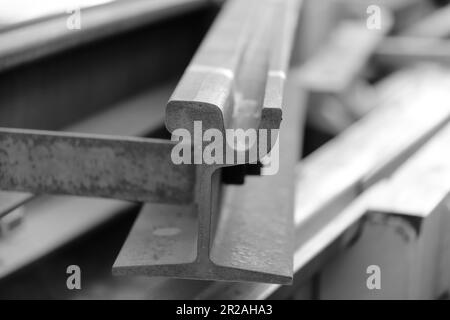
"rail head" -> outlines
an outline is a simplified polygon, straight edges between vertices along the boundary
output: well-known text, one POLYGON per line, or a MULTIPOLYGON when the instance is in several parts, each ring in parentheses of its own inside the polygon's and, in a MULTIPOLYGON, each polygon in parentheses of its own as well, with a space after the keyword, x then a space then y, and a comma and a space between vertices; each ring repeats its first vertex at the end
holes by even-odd
MULTIPOLYGON (((302 1, 298 0, 283 1, 275 0, 253 0, 237 1, 233 0, 226 3, 222 11, 184 74, 166 107, 166 126, 172 134, 178 129, 185 129, 194 134, 194 122, 199 121, 202 125, 202 130, 217 129, 223 133, 228 129, 279 129, 282 118, 283 91, 300 6, 302 1)), ((274 144, 267 148, 269 153, 274 144)))

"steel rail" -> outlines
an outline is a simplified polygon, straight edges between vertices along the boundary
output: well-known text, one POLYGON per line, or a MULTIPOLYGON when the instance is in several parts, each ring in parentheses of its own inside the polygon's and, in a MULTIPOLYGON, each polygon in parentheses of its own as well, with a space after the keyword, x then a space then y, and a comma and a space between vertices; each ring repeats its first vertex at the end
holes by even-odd
MULTIPOLYGON (((381 30, 369 30, 364 19, 341 20, 325 40, 324 44, 318 48, 317 52, 301 66, 302 70, 299 74, 299 80, 303 88, 308 91, 309 104, 314 107, 309 109, 308 116, 309 123, 325 132, 335 135, 341 132, 372 109, 377 104, 372 89, 362 77, 365 67, 375 51, 394 24, 393 14, 386 9, 383 9, 381 30), (361 98, 361 92, 364 92, 364 98, 361 98), (329 116, 333 114, 338 116, 329 116)), ((362 4, 357 3, 357 7, 362 4)))
MULTIPOLYGON (((157 104, 163 104, 170 95, 170 90, 172 90, 172 85, 168 85, 157 89, 146 92, 117 105, 113 105, 110 109, 103 111, 88 118, 80 122, 65 128, 65 132, 75 132, 89 134, 132 136, 144 136, 158 128, 163 123, 164 119, 163 108, 158 109, 157 104), (126 123, 133 123, 132 127, 126 123), (146 117, 147 121, 143 121, 146 117), (124 121, 117 121, 121 119, 124 121)), ((0 218, 29 201, 36 197, 32 194, 23 192, 2 191, 0 194, 0 218)), ((28 165, 32 165, 29 161, 28 165)))
MULTIPOLYGON (((224 140, 228 139, 226 129, 279 129, 281 118, 281 107, 285 80, 301 2, 272 0, 228 1, 179 83, 166 108, 166 127, 175 134, 177 129, 185 129, 195 138, 195 121, 201 121, 202 130, 215 129, 223 133, 224 140), (267 26, 267 19, 279 21, 274 25, 267 26)), ((291 223, 289 210, 284 210, 280 230, 287 230, 282 235, 272 229, 268 233, 272 233, 281 240, 276 244, 255 241, 256 232, 247 233, 248 239, 236 236, 236 242, 217 241, 225 223, 232 223, 224 229, 243 230, 239 225, 239 220, 225 220, 220 208, 220 182, 218 177, 220 168, 236 163, 219 164, 198 164, 195 206, 163 208, 148 203, 143 209, 113 267, 114 275, 138 275, 167 276, 192 279, 289 283, 292 278, 292 252, 289 245, 291 223), (261 252, 278 254, 281 258, 275 263, 263 262, 261 252), (238 253, 239 244, 244 242, 252 256, 245 257, 246 253, 238 253), (166 219, 162 219, 160 211, 164 211, 166 219), (255 266, 256 260, 263 264, 255 266)), ((265 210, 249 220, 277 221, 272 210, 265 210)), ((234 151, 233 142, 227 140, 224 152, 234 151)), ((242 216, 246 210, 235 209, 229 215, 242 216)), ((279 137, 275 137, 265 150, 270 151, 279 137)), ((242 152, 247 153, 261 144, 257 143, 255 147, 249 146, 242 152)), ((266 155, 257 152, 259 159, 266 155)))
POLYGON ((396 67, 407 66, 413 63, 426 62, 433 62, 446 64, 450 64, 450 59, 449 55, 450 51, 450 41, 443 39, 397 36, 395 37, 389 37, 384 40, 377 49, 375 53, 375 58, 382 64, 396 67))
MULTIPOLYGON (((381 106, 338 138, 309 156, 306 162, 302 162, 297 165, 296 217, 310 210, 320 220, 315 227, 307 228, 297 220, 295 224, 296 244, 295 269, 296 273, 294 287, 264 284, 208 282, 193 282, 162 278, 139 279, 140 284, 143 280, 149 289, 142 293, 145 298, 163 299, 180 298, 199 298, 262 299, 270 297, 289 297, 298 286, 321 268, 324 262, 346 247, 351 237, 341 237, 358 220, 359 214, 355 216, 339 209, 347 207, 364 190, 360 185, 360 181, 365 180, 366 174, 358 175, 356 181, 345 168, 361 168, 363 173, 372 172, 373 163, 388 163, 386 159, 403 159, 403 162, 395 161, 399 166, 414 152, 448 122, 448 108, 440 104, 440 94, 447 95, 448 76, 445 72, 434 70, 419 69, 414 71, 405 71, 391 77, 378 87, 384 101, 381 106), (305 191, 316 185, 326 192, 325 198, 316 200, 314 196, 305 198, 305 191), (367 147, 358 154, 339 152, 359 142, 367 147), (330 181, 341 181, 343 187, 332 189, 327 187, 330 181), (372 126, 383 127, 384 131, 371 131, 372 126), (346 185, 353 185, 350 191, 346 185), (369 164, 366 159, 374 159, 369 164), (421 125, 423 119, 429 119, 421 125), (430 104, 437 108, 430 108, 430 104), (393 135, 399 138, 392 139, 393 135)), ((77 215, 81 207, 86 213, 86 217, 96 217, 95 213, 118 210, 121 206, 110 200, 56 198, 40 209, 41 213, 52 211, 57 217, 65 207, 68 211, 66 218, 77 215)), ((136 289, 131 282, 123 282, 119 287, 129 290, 136 289)), ((384 177, 390 174, 383 166, 375 171, 384 172, 384 177)), ((7 244, 0 244, 2 254, 7 244)), ((37 216, 33 223, 39 225, 37 216)), ((66 236, 63 229, 61 236, 66 236)))

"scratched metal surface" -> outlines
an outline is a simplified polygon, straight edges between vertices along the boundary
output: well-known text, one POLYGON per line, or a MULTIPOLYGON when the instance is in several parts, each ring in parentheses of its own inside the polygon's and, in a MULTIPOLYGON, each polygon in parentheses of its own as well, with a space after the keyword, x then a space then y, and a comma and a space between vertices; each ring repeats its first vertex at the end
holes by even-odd
MULTIPOLYGON (((339 24, 331 35, 327 42, 319 49, 317 53, 302 66, 302 70, 299 74, 302 85, 308 90, 313 92, 333 94, 343 93, 357 78, 360 75, 373 52, 382 41, 385 35, 390 31, 392 24, 391 19, 386 19, 382 29, 375 31, 367 29, 366 20, 348 21, 344 21, 339 24), (348 45, 349 38, 359 46, 352 46, 348 45)), ((388 12, 385 18, 389 17, 388 12)))
POLYGON ((148 264, 157 265, 191 263, 195 261, 197 257, 197 245, 198 223, 197 214, 195 210, 195 205, 188 205, 146 204, 141 211, 133 226, 132 231, 128 237, 119 255, 114 264, 113 270, 116 275, 135 273, 139 273, 137 269, 135 272, 130 271, 131 268, 139 269, 144 269, 148 264))
POLYGON ((171 151, 174 145, 170 141, 153 139, 60 133, 26 130, 2 129, 0 133, 0 186, 3 190, 31 192, 37 194, 66 194, 96 197, 105 197, 133 201, 179 203, 190 203, 193 199, 193 187, 195 183, 195 167, 186 165, 175 165, 171 160, 171 151))
MULTIPOLYGON (((14 233, 9 235, 8 240, 0 242, 0 279, 44 256, 76 238, 135 207, 136 203, 107 199, 86 198, 55 196, 36 196, 31 194, 2 191, 0 195, 0 201, 1 215, 7 214, 14 208, 24 209, 26 221, 14 233)), ((170 85, 152 89, 128 100, 119 103, 104 111, 66 128, 69 132, 80 132, 93 134, 126 135, 146 135, 156 130, 163 124, 164 116, 164 104, 170 96, 174 86, 170 85), (125 119, 128 121, 117 121, 117 119, 125 119)))

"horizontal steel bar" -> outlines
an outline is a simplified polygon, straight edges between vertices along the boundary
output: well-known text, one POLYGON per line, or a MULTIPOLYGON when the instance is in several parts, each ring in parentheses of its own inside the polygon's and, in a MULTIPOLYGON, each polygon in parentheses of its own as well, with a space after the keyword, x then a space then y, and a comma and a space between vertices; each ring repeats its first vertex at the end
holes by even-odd
MULTIPOLYGON (((44 256, 81 235, 121 214, 125 213, 130 209, 136 207, 136 203, 105 199, 52 196, 36 196, 31 194, 1 191, 0 196, 0 217, 17 208, 25 211, 26 217, 26 224, 9 237, 7 242, 0 242, 0 278, 7 276, 22 267, 44 256)), ((164 122, 164 105, 171 95, 174 85, 174 84, 151 89, 143 94, 121 102, 91 117, 66 128, 67 131, 99 134, 124 135, 146 135, 160 128, 164 122)))
POLYGON ((412 65, 410 64, 421 62, 434 62, 446 64, 450 64, 450 41, 444 39, 409 37, 387 37, 377 49, 375 53, 377 60, 386 65, 398 67, 412 65))
MULTIPOLYGON (((112 106, 104 111, 96 114, 82 121, 68 127, 63 131, 88 133, 105 135, 105 134, 125 136, 144 136, 156 130, 162 126, 164 122, 164 108, 162 107, 169 97, 175 84, 170 84, 144 93, 112 106)), ((0 217, 4 215, 36 197, 30 193, 0 191, 0 217)))
POLYGON ((175 203, 189 203, 193 201, 195 180, 195 167, 188 165, 175 165, 171 159, 171 152, 175 142, 165 140, 124 137, 76 134, 30 130, 0 129, 0 189, 12 191, 25 191, 37 194, 65 194, 95 197, 105 197, 133 201, 175 203))

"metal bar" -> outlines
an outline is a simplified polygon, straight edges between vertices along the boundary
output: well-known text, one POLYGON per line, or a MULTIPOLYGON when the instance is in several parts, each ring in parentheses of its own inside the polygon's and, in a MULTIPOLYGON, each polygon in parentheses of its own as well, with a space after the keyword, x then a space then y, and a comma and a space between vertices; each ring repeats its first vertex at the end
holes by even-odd
MULTIPOLYGON (((289 245, 292 233, 288 230, 292 227, 288 185, 286 176, 270 179, 271 183, 284 184, 279 193, 273 192, 273 200, 281 198, 287 201, 279 217, 274 217, 273 206, 267 206, 263 212, 249 212, 252 206, 236 207, 236 211, 219 214, 220 182, 217 170, 224 165, 215 164, 198 166, 195 207, 157 207, 147 204, 139 215, 148 215, 137 220, 113 267, 113 273, 119 275, 138 275, 165 276, 192 279, 289 283, 291 279, 292 252, 289 245), (279 238, 279 242, 270 246, 268 242, 257 241, 258 233, 250 226, 263 216, 268 225, 267 233, 279 238), (235 234, 236 241, 223 241, 223 228, 248 236, 247 241, 235 234), (258 261, 262 263, 264 254, 274 254, 274 260, 258 266, 258 261), (233 214, 245 219, 249 229, 239 225, 242 221, 229 219, 233 214), (238 253, 239 245, 243 245, 250 254, 238 253), (169 219, 162 221, 158 210, 163 210, 169 219), (268 222, 273 222, 286 232, 279 232, 268 222), (218 236, 221 240, 216 242, 218 236)), ((225 128, 257 129, 260 122, 262 104, 276 110, 268 113, 264 125, 278 126, 276 116, 281 116, 281 108, 285 70, 288 65, 295 27, 301 2, 296 0, 290 1, 230 1, 216 23, 185 74, 167 107, 166 124, 169 130, 174 131, 181 128, 193 131, 195 121, 202 121, 203 129, 214 128, 224 132, 225 128), (217 67, 234 68, 237 59, 243 59, 236 73, 235 92, 239 97, 230 107, 234 109, 231 119, 227 122, 225 100, 231 98, 232 80, 225 77, 223 73, 217 74, 217 67), (263 23, 265 15, 283 17, 271 30, 263 23), (245 48, 238 41, 228 43, 238 30, 245 35, 245 48), (194 67, 198 71, 199 61, 211 63, 207 68, 201 68, 201 73, 192 71, 194 67), (218 48, 220 36, 225 38, 223 53, 218 48), (272 48, 269 41, 276 39, 279 46, 272 48), (211 50, 217 55, 206 54, 211 50)), ((251 185, 252 191, 262 194, 271 185, 265 183, 261 190, 254 181, 251 185)), ((300 137, 294 132, 299 123, 288 125, 290 130, 285 136, 300 137)), ((294 158, 286 156, 285 161, 295 161, 295 146, 291 148, 294 158)), ((297 120, 295 115, 290 121, 297 120)))
POLYGON ((377 49, 374 56, 382 63, 399 67, 422 61, 427 61, 443 63, 450 63, 448 58, 450 47, 444 39, 450 34, 450 4, 443 8, 436 10, 417 23, 406 29, 401 31, 399 36, 386 38, 377 49))
POLYGON ((247 0, 243 1, 230 1, 225 4, 198 51, 191 62, 175 90, 166 108, 166 124, 169 131, 173 131, 183 127, 193 133, 193 121, 202 121, 203 129, 216 128, 224 132, 225 127, 229 126, 233 109, 232 87, 246 43, 248 40, 251 24, 256 17, 259 7, 256 0, 247 0))
POLYGON ((384 64, 391 65, 398 67, 420 62, 434 62, 448 64, 450 63, 450 42, 447 40, 443 40, 432 38, 424 38, 399 36, 401 37, 389 37, 385 39, 377 49, 375 53, 375 58, 384 64))
MULTIPOLYGON (((172 132, 177 129, 183 128, 193 132, 194 121, 202 121, 203 129, 215 128, 223 131, 228 128, 241 128, 243 121, 257 129, 259 125, 279 129, 281 114, 279 107, 274 107, 279 101, 270 104, 269 99, 264 103, 264 90, 269 89, 276 82, 283 83, 292 45, 293 32, 281 37, 284 43, 277 37, 284 32, 276 28, 272 30, 265 22, 267 17, 275 21, 275 13, 283 14, 284 10, 291 10, 295 13, 301 1, 259 0, 247 0, 243 1, 228 1, 179 83, 167 106, 166 117, 167 128, 172 132), (283 52, 274 53, 271 45, 275 40, 283 52), (264 121, 259 120, 264 113, 264 121)), ((285 23, 284 28, 291 32, 298 17, 285 23)), ((265 94, 274 94, 267 90, 265 94)))
POLYGON ((211 250, 211 260, 218 265, 241 269, 249 269, 267 274, 267 278, 276 276, 283 277, 283 283, 291 283, 293 275, 293 249, 292 245, 293 233, 293 218, 296 181, 295 169, 300 157, 300 150, 305 110, 304 95, 295 88, 288 80, 283 106, 283 120, 281 124, 279 138, 277 142, 278 146, 274 151, 279 153, 280 157, 277 163, 274 159, 270 165, 262 168, 263 174, 271 170, 271 174, 260 177, 254 176, 246 177, 245 185, 232 185, 224 187, 222 209, 218 223, 219 227, 216 232, 211 250))
MULTIPOLYGON (((19 229, 9 235, 8 241, 0 241, 0 278, 7 276, 28 264, 46 255, 79 236, 112 219, 132 208, 136 207, 136 203, 107 199, 84 198, 55 196, 35 196, 31 194, 1 191, 0 196, 0 216, 4 215, 16 208, 25 211, 26 223, 19 229)), ((86 120, 71 126, 67 130, 98 134, 133 135, 145 135, 159 128, 164 123, 164 104, 170 96, 174 86, 168 86, 151 90, 129 100, 116 105, 86 120), (134 125, 130 126, 124 119, 130 120, 134 125)))
POLYGON ((178 203, 189 203, 193 200, 195 180, 195 167, 187 165, 175 165, 171 159, 171 152, 175 143, 164 140, 139 138, 62 133, 31 130, 0 129, 0 186, 3 190, 31 192, 37 194, 68 194, 81 196, 106 197, 132 201, 178 203))
MULTIPOLYGON (((65 194, 100 197, 149 202, 160 202, 174 204, 191 204, 193 199, 198 216, 197 254, 195 264, 189 265, 186 277, 200 277, 206 279, 241 280, 254 281, 285 282, 285 275, 266 277, 264 273, 245 269, 233 270, 227 267, 215 266, 209 257, 213 234, 213 221, 217 215, 218 207, 220 182, 217 170, 221 166, 211 165, 192 166, 188 165, 175 165, 170 156, 175 143, 161 140, 75 134, 26 130, 4 129, 0 131, 0 187, 7 190, 31 191, 35 193, 65 194)), ((248 49, 238 55, 245 54, 247 59, 255 57, 261 48, 260 42, 263 38, 265 58, 261 61, 262 65, 250 63, 250 68, 239 69, 241 79, 245 80, 245 85, 240 85, 244 98, 254 98, 265 86, 266 77, 274 75, 267 71, 265 64, 273 59, 282 66, 287 66, 288 54, 282 50, 269 50, 268 40, 276 36, 280 36, 289 43, 293 38, 297 11, 294 10, 285 21, 280 21, 277 25, 274 33, 270 33, 270 38, 266 39, 265 35, 268 27, 262 23, 261 16, 251 30, 251 35, 259 34, 254 40, 246 38, 248 49), (254 72, 260 84, 256 92, 252 92, 253 87, 247 87, 247 76, 254 72), (284 26, 288 21, 288 29, 284 26)), ((270 14, 283 13, 287 10, 298 9, 300 2, 296 0, 288 2, 276 0, 268 0, 258 7, 258 13, 270 14), (281 11, 272 11, 272 6, 281 6, 281 11)), ((167 276, 181 276, 178 269, 166 270, 159 268, 155 273, 161 272, 167 276)), ((243 118, 238 115, 235 119, 241 126, 243 118)), ((237 7, 244 2, 234 1, 237 7)), ((251 17, 256 12, 246 11, 251 17)), ((248 19, 243 19, 245 24, 249 24, 248 19)), ((268 119, 271 124, 274 119, 268 119)))
MULTIPOLYGON (((103 134, 127 136, 143 136, 159 128, 164 123, 164 114, 162 106, 167 99, 169 98, 174 85, 168 85, 157 89, 145 92, 126 101, 113 106, 105 111, 96 114, 83 121, 70 126, 65 129, 67 131, 98 134, 103 134)), ((4 215, 36 197, 28 193, 0 191, 0 217, 4 215)))
POLYGON ((450 33, 450 4, 444 7, 437 10, 426 17, 421 21, 413 25, 400 33, 405 36, 426 37, 435 38, 442 38, 447 37, 450 33))
POLYGON ((82 26, 81 30, 70 30, 67 26, 68 15, 61 15, 43 19, 35 23, 20 25, 10 30, 5 31, 0 34, 0 71, 65 50, 112 35, 134 29, 140 26, 184 12, 196 9, 203 6, 211 5, 211 1, 203 0, 132 0, 124 2, 120 1, 89 8, 83 10, 82 26))
MULTIPOLYGON (((279 163, 271 163, 279 167, 277 174, 260 177, 246 177, 246 184, 239 186, 226 186, 222 196, 222 208, 217 218, 217 228, 215 232, 208 228, 197 238, 200 217, 193 206, 177 206, 146 204, 135 223, 113 267, 113 274, 121 275, 169 276, 179 278, 239 281, 250 281, 288 284, 292 279, 292 226, 294 198, 295 165, 298 161, 302 122, 302 115, 305 109, 300 106, 296 91, 287 89, 289 98, 284 102, 285 119, 281 124, 279 139, 279 151, 282 156, 279 163), (211 241, 211 249, 199 248, 199 240, 208 246, 211 241), (207 253, 206 257, 197 255, 202 251, 207 253)), ((207 199, 199 199, 199 203, 207 204, 207 199)), ((202 225, 207 225, 212 222, 207 219, 202 225)))

